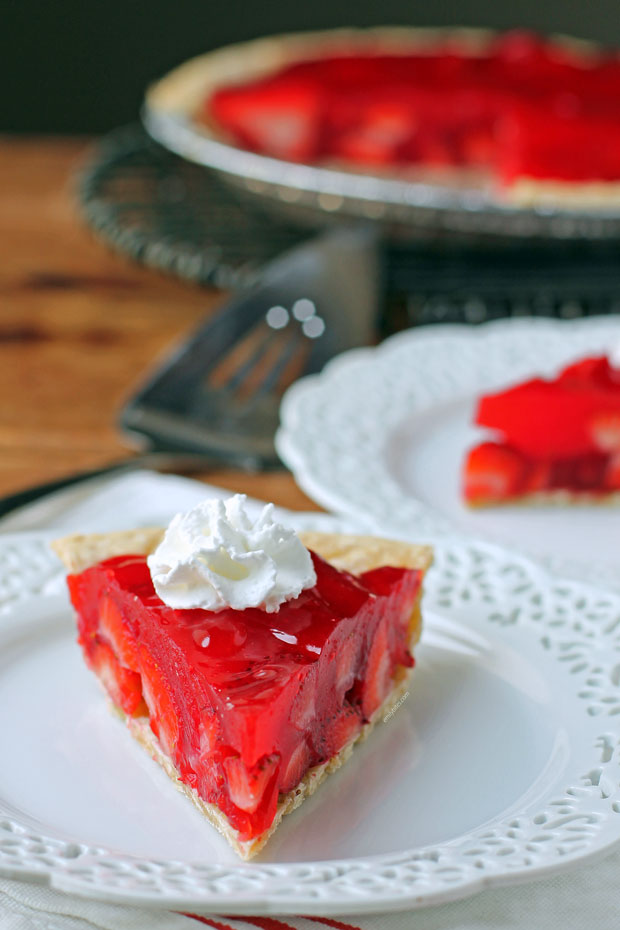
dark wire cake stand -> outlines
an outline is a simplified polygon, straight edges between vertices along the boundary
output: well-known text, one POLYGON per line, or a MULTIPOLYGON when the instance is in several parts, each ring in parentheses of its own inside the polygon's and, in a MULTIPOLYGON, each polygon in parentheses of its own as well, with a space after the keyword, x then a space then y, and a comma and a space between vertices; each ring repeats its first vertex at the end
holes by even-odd
MULTIPOLYGON (((246 199, 242 192, 222 183, 213 172, 173 154, 153 141, 141 126, 134 125, 111 132, 94 147, 76 182, 82 213, 89 225, 107 244, 138 262, 200 285, 234 289, 252 285, 264 264, 308 237, 311 232, 261 210, 256 198, 246 199)), ((408 325, 441 322, 480 322, 506 316, 538 315, 568 318, 620 311, 620 242, 615 240, 550 242, 521 240, 511 242, 440 236, 413 243, 385 241, 384 265, 387 309, 383 327, 384 335, 408 325)))
POLYGON ((94 231, 112 247, 141 263, 195 283, 229 289, 249 285, 265 263, 307 237, 308 232, 267 221, 260 213, 250 210, 240 198, 210 172, 171 153, 153 141, 139 125, 120 128, 101 139, 91 152, 78 177, 78 193, 84 217, 94 231))

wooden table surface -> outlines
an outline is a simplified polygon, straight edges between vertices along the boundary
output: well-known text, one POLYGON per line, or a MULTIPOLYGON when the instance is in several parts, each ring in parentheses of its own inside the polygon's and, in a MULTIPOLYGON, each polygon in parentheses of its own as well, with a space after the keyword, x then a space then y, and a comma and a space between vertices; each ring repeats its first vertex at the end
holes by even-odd
MULTIPOLYGON (((88 148, 88 141, 61 138, 3 139, 0 143, 0 352, 0 496, 84 468, 96 466, 131 454, 117 433, 115 423, 119 407, 155 359, 225 299, 220 292, 190 285, 134 265, 96 240, 81 220, 72 187, 72 176, 88 148)), ((205 480, 295 509, 317 509, 285 471, 251 475, 227 469, 203 475, 205 480)))

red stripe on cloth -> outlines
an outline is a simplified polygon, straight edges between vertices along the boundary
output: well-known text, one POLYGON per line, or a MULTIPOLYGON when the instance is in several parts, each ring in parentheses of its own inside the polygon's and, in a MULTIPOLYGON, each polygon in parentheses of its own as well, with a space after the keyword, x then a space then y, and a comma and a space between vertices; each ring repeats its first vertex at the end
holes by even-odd
POLYGON ((271 917, 230 916, 236 921, 245 922, 259 928, 259 930, 296 930, 296 928, 287 923, 271 917))
POLYGON ((178 912, 183 916, 195 920, 213 928, 216 930, 233 930, 233 928, 229 925, 210 918, 195 914, 184 912, 178 912))
POLYGON ((324 917, 312 916, 304 915, 304 919, 323 924, 335 930, 361 930, 356 926, 336 920, 324 917))
MULTIPOLYGON (((293 926, 280 920, 269 917, 261 917, 237 916, 231 915, 233 920, 246 923, 256 927, 260 930, 296 930, 293 926)), ((357 926, 330 918, 304 915, 303 919, 319 923, 336 930, 361 930, 357 926)), ((188 913, 182 913, 182 915, 211 927, 215 930, 234 930, 230 925, 204 916, 188 913)))

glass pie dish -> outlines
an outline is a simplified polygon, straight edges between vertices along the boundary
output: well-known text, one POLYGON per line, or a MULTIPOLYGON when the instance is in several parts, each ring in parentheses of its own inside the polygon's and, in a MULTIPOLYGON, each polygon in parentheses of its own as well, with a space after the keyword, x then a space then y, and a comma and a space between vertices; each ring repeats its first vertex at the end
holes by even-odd
MULTIPOLYGON (((381 223, 396 237, 413 238, 429 233, 476 234, 513 238, 538 237, 566 239, 615 237, 620 231, 620 208, 615 181, 594 192, 600 185, 592 184, 586 196, 558 196, 550 184, 544 192, 512 203, 487 171, 472 167, 441 167, 423 164, 365 167, 339 159, 310 164, 243 148, 218 126, 196 117, 207 98, 220 88, 260 78, 299 60, 338 51, 345 47, 357 55, 380 50, 382 55, 449 44, 464 50, 466 55, 477 56, 494 40, 494 33, 482 30, 446 29, 375 28, 368 30, 340 30, 266 38, 215 50, 179 66, 148 89, 143 110, 143 122, 153 138, 174 152, 207 167, 264 206, 300 224, 324 225, 326 220, 359 218, 381 223)), ((578 56, 596 54, 595 46, 559 38, 554 45, 578 56)))

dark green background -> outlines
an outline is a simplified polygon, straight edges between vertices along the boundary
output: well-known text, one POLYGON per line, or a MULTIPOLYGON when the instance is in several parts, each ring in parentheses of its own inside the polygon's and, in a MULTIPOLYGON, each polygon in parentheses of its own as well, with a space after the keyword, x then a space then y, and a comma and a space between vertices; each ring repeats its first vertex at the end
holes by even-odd
POLYGON ((0 63, 3 92, 0 108, 0 131, 98 132, 135 119, 145 84, 189 56, 226 43, 271 33, 343 25, 368 25, 380 23, 427 25, 459 24, 503 27, 527 26, 543 32, 560 31, 620 45, 620 0, 525 0, 513 4, 500 0, 445 0, 441 2, 390 0, 304 0, 296 3, 291 0, 219 0, 151 0, 147 2, 111 0, 0 0, 0 63))

